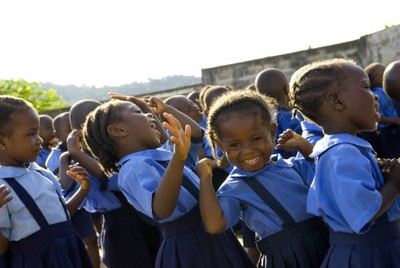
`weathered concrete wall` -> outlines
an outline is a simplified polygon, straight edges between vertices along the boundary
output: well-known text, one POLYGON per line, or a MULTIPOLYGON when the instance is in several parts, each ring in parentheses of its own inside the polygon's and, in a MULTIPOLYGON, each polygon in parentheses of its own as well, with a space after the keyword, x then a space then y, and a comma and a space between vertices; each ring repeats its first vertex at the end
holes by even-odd
POLYGON ((337 44, 318 48, 305 50, 287 54, 280 55, 227 65, 204 69, 202 69, 202 81, 204 85, 221 84, 231 85, 236 88, 242 88, 254 82, 256 75, 263 69, 272 67, 280 69, 286 74, 288 78, 300 67, 306 64, 314 61, 336 57, 340 57, 354 59, 360 66, 364 67, 368 64, 374 62, 379 62, 386 65, 395 60, 400 59, 400 25, 399 25, 368 35, 364 36, 357 40, 337 44))

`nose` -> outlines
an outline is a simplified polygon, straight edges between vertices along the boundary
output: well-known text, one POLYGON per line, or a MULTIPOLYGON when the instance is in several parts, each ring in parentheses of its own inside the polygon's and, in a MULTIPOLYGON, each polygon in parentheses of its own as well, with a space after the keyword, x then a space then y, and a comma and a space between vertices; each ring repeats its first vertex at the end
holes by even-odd
POLYGON ((153 114, 151 113, 147 113, 146 116, 150 118, 153 118, 153 114))
POLYGON ((39 145, 43 144, 43 140, 39 135, 37 140, 38 141, 36 141, 38 145, 39 145))

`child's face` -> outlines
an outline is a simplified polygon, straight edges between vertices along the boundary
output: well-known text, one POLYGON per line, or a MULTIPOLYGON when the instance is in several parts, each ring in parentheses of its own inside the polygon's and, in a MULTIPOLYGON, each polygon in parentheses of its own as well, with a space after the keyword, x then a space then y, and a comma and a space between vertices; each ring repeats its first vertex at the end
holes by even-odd
POLYGON ((0 157, 1 165, 22 167, 25 162, 34 162, 40 153, 43 141, 39 135, 39 117, 35 110, 30 109, 28 111, 16 113, 12 116, 12 130, 10 135, 1 137, 2 145, 5 149, 0 151, 0 157))
POLYGON ((144 114, 138 106, 132 103, 128 102, 121 103, 121 121, 117 124, 119 124, 124 128, 126 132, 129 136, 132 144, 136 144, 136 148, 140 147, 141 150, 158 148, 161 144, 160 140, 161 134, 157 129, 156 121, 151 114, 144 114))
POLYGON ((43 146, 47 146, 51 145, 52 140, 55 138, 54 132, 53 130, 52 123, 51 119, 46 118, 42 118, 44 119, 40 120, 40 136, 43 140, 43 146))
POLYGON ((379 107, 376 96, 371 92, 370 87, 369 79, 364 70, 355 65, 349 64, 345 67, 348 74, 346 78, 341 82, 342 84, 343 99, 346 109, 344 116, 348 117, 344 132, 352 134, 356 133, 361 130, 371 131, 376 129, 376 123, 380 120, 380 115, 377 111, 379 107))
POLYGON ((67 138, 70 132, 71 132, 71 128, 70 123, 68 117, 66 119, 62 119, 62 121, 58 130, 58 131, 55 132, 55 134, 59 140, 63 143, 66 143, 67 138))
POLYGON ((259 113, 260 112, 252 113, 232 112, 223 120, 221 120, 220 127, 221 136, 217 143, 219 147, 223 150, 229 162, 240 169, 251 172, 259 170, 268 162, 273 151, 273 140, 275 136, 275 125, 267 125, 259 113))

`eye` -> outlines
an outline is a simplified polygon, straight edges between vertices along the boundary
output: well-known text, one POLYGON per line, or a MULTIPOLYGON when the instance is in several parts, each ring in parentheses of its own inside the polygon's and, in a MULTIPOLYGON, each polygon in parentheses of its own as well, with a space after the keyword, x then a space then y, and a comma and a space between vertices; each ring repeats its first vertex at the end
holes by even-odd
POLYGON ((252 142, 256 142, 260 140, 262 138, 260 137, 254 137, 253 139, 252 137, 252 142))
POLYGON ((232 148, 235 148, 239 146, 239 143, 232 143, 228 145, 230 146, 228 147, 232 148))

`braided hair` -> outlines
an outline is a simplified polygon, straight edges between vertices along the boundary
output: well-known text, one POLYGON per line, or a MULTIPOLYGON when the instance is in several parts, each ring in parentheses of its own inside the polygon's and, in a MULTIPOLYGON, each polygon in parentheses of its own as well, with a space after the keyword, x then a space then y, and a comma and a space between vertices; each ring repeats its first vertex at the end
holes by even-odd
POLYGON ((118 160, 117 155, 116 156, 117 148, 114 142, 110 137, 108 133, 107 126, 114 122, 120 121, 120 107, 123 101, 113 100, 99 106, 87 116, 86 120, 83 126, 83 139, 92 154, 99 162, 105 174, 110 175, 114 172, 118 172, 119 168, 115 165, 118 160))
POLYGON ((341 86, 341 81, 345 76, 343 69, 344 65, 349 63, 354 65, 355 61, 341 58, 335 58, 326 60, 314 62, 306 65, 297 70, 293 75, 290 82, 289 100, 289 104, 294 110, 294 112, 299 111, 306 117, 320 126, 320 108, 326 94, 331 88, 334 85, 341 86))
POLYGON ((13 122, 12 123, 13 117, 12 117, 15 113, 24 112, 30 110, 34 110, 33 105, 29 102, 21 98, 9 95, 2 95, 0 98, 0 135, 4 135, 6 136, 11 134, 12 130, 13 122))

